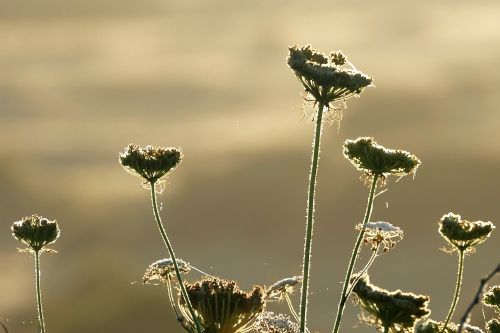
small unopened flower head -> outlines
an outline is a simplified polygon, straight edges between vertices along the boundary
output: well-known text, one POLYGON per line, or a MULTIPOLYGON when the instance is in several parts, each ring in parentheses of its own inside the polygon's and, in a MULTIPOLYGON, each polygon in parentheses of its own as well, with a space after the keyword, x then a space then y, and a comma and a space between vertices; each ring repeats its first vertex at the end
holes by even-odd
POLYGON ((442 217, 439 223, 439 232, 453 247, 459 251, 473 251, 473 246, 480 244, 489 238, 491 233, 496 227, 490 222, 477 221, 473 222, 462 220, 461 216, 450 212, 442 217))
POLYGON ((295 276, 293 277, 285 278, 278 281, 266 289, 266 298, 276 298, 281 300, 285 293, 292 293, 296 285, 302 282, 302 276, 295 276))
MULTIPOLYGON (((173 260, 170 258, 166 258, 157 261, 149 265, 143 277, 143 283, 146 283, 152 280, 159 280, 163 282, 170 279, 175 273, 175 270, 173 260)), ((177 258, 176 261, 180 272, 186 274, 191 270, 191 266, 183 260, 177 258)))
POLYGON ((290 317, 283 314, 275 314, 274 312, 266 311, 258 316, 255 322, 254 326, 254 330, 259 333, 299 333, 299 325, 291 320, 290 317))
POLYGON ((378 175, 381 179, 385 179, 389 175, 403 176, 411 173, 415 173, 421 162, 416 156, 408 152, 401 150, 388 149, 376 143, 374 139, 370 137, 360 137, 354 140, 347 140, 344 144, 343 152, 345 157, 359 170, 371 177, 378 175))
POLYGON ((171 171, 181 162, 182 156, 180 149, 176 148, 168 148, 149 146, 143 148, 131 143, 119 155, 119 160, 122 166, 129 172, 142 178, 149 183, 154 183, 166 175, 171 171))
MULTIPOLYGON (((364 318, 367 323, 378 328, 383 328, 387 327, 398 332, 406 330, 413 327, 415 320, 426 316, 431 312, 427 307, 429 300, 429 296, 418 295, 411 293, 406 293, 399 290, 391 292, 370 284, 368 275, 361 276, 352 291, 357 295, 357 299, 362 308, 368 312, 369 316, 364 318)), ((357 279, 355 275, 352 280, 357 279)))
POLYGON ((497 319, 493 319, 489 321, 488 321, 486 325, 487 333, 500 333, 500 321, 497 319))
POLYGON ((332 102, 339 101, 343 101, 351 97, 359 95, 364 89, 372 84, 372 78, 355 69, 347 60, 345 56, 340 51, 331 53, 329 57, 322 53, 321 51, 312 49, 310 45, 303 47, 295 46, 289 47, 289 54, 286 60, 288 65, 293 71, 298 79, 302 84, 307 94, 311 96, 315 100, 329 107, 332 102))
MULTIPOLYGON (((240 333, 251 329, 255 319, 265 308, 264 293, 260 287, 254 286, 253 290, 249 292, 244 292, 239 289, 235 282, 217 278, 206 278, 193 284, 186 283, 186 289, 187 293, 193 307, 199 318, 204 331, 208 333, 240 333)), ((192 320, 188 313, 187 306, 185 301, 180 295, 179 302, 181 311, 186 318, 190 321, 192 320)))
POLYGON ((60 230, 56 221, 52 221, 35 214, 27 217, 23 217, 20 221, 14 222, 11 228, 12 234, 18 240, 28 245, 28 251, 36 252, 50 250, 46 248, 46 246, 55 242, 60 234, 60 230))
MULTIPOLYGON (((372 250, 375 251, 382 243, 384 252, 386 252, 390 249, 394 247, 403 237, 403 230, 387 222, 369 222, 365 224, 365 228, 364 243, 371 246, 372 250)), ((357 230, 361 230, 364 226, 362 224, 358 224, 356 227, 357 230)))
POLYGON ((483 295, 483 299, 482 301, 485 305, 496 308, 499 312, 500 310, 500 285, 496 285, 492 287, 483 295))

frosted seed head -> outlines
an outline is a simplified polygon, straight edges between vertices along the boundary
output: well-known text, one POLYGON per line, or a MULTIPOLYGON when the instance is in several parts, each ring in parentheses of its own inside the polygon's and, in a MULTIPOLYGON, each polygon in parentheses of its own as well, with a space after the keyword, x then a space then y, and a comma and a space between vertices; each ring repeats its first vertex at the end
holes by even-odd
MULTIPOLYGON (((171 258, 166 258, 157 261, 149 265, 143 277, 143 283, 147 283, 152 280, 159 280, 162 282, 169 280, 175 273, 175 269, 173 261, 171 258)), ((177 258, 176 261, 180 272, 186 274, 191 270, 191 266, 183 260, 177 258)))
POLYGON ((495 227, 491 222, 476 221, 472 222, 462 219, 461 216, 450 212, 450 213, 444 215, 439 222, 439 232, 448 243, 452 245, 455 250, 462 251, 473 251, 473 247, 486 241, 490 236, 495 227))
POLYGON ((299 325, 291 320, 290 317, 283 314, 275 314, 274 312, 266 311, 257 317, 257 319, 254 325, 254 330, 259 333, 299 333, 299 325))
POLYGON ((28 246, 28 251, 33 252, 45 251, 48 250, 46 246, 55 242, 60 234, 60 230, 56 221, 52 221, 35 214, 27 217, 23 217, 20 221, 14 222, 11 228, 12 234, 15 238, 28 246))

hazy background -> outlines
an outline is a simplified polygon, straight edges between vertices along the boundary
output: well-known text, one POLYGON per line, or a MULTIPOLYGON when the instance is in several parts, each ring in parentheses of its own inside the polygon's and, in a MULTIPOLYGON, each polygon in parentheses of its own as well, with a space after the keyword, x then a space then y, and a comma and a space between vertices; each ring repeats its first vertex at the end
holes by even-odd
MULTIPOLYGON (((335 125, 325 127, 320 165, 309 316, 311 330, 330 333, 343 275, 355 236, 353 226, 362 219, 368 191, 358 179, 359 174, 341 154, 342 143, 349 138, 373 135, 381 145, 413 151, 423 162, 414 180, 409 177, 388 184, 388 192, 377 198, 373 219, 392 222, 405 230, 405 238, 395 250, 379 258, 371 271, 372 282, 392 290, 398 289, 431 295, 432 319, 444 320, 455 284, 456 258, 439 250, 444 244, 437 232, 437 220, 450 210, 470 219, 492 220, 499 226, 500 113, 500 1, 227 1, 159 0, 131 1, 0 0, 0 265, 0 319, 14 333, 37 332, 32 257, 15 251, 20 245, 10 234, 11 223, 34 212, 58 221, 63 234, 54 246, 60 253, 42 256, 42 283, 47 326, 50 333, 180 332, 163 288, 138 284, 148 264, 167 255, 151 215, 148 191, 138 189, 140 181, 122 170, 117 155, 129 142, 182 147, 186 157, 170 178, 161 200, 167 229, 179 257, 213 274, 238 281, 243 290, 255 284, 266 285, 301 272, 307 186, 313 125, 301 116, 301 86, 284 62, 289 44, 310 44, 325 51, 341 49, 359 69, 373 76, 376 88, 368 88, 361 98, 350 100, 338 133, 335 125)), ((499 230, 466 261, 463 295, 455 316, 462 315, 480 280, 499 260, 499 230)), ((348 306, 342 332, 373 332, 365 328, 351 329, 357 322, 358 309, 348 306)), ((474 313, 475 324, 484 325, 479 307, 474 313)), ((270 304, 268 310, 284 311, 284 307, 270 304)))

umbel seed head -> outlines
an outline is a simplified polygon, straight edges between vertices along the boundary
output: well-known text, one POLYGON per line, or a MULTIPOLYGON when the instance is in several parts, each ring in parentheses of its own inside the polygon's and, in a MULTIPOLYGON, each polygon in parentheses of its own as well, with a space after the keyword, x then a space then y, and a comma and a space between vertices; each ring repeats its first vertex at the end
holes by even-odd
POLYGON ((275 314, 274 312, 266 311, 257 317, 257 319, 254 325, 254 331, 261 333, 299 333, 299 325, 291 320, 288 316, 281 314, 275 314))
POLYGON ((288 65, 294 72, 299 81, 302 83, 307 94, 311 95, 317 102, 321 102, 324 106, 329 107, 330 103, 341 100, 342 101, 354 96, 358 96, 364 89, 372 84, 372 78, 356 70, 347 60, 344 54, 340 51, 331 53, 329 57, 322 53, 321 51, 312 49, 310 45, 302 47, 295 46, 289 47, 289 54, 286 60, 288 65))
POLYGON ((129 172, 142 178, 149 183, 154 183, 166 175, 171 171, 181 162, 182 156, 181 150, 177 148, 168 148, 149 146, 143 148, 134 144, 129 144, 119 155, 119 160, 122 166, 129 172))
POLYGON ((493 307, 500 311, 500 285, 496 285, 492 287, 483 295, 483 301, 482 299, 483 304, 488 306, 493 307))
POLYGON ((55 242, 61 233, 55 220, 51 221, 35 214, 27 217, 23 217, 20 221, 14 222, 11 228, 13 236, 20 241, 28 245, 28 251, 37 252, 47 250, 45 247, 50 244, 55 242))
POLYGON ((477 221, 473 222, 461 219, 461 216, 450 212, 442 217, 439 223, 439 232, 456 250, 461 251, 472 250, 474 246, 484 242, 490 237, 491 233, 496 227, 490 222, 477 221))
MULTIPOLYGON (((171 258, 166 258, 157 261, 149 265, 143 277, 143 283, 147 283, 152 280, 158 280, 161 282, 165 282, 168 280, 170 280, 175 273, 175 269, 173 261, 171 258)), ((177 258, 176 262, 180 272, 186 274, 191 270, 190 264, 181 259, 177 258)))
POLYGON ((403 176, 411 173, 415 173, 421 162, 416 156, 408 152, 401 150, 388 149, 376 143, 374 139, 370 137, 361 137, 354 140, 346 140, 343 147, 344 156, 359 170, 370 176, 378 175, 380 177, 385 178, 389 175, 403 176))
MULTIPOLYGON (((239 289, 235 282, 217 278, 206 278, 193 284, 186 283, 186 291, 190 301, 199 318, 205 333, 239 333, 248 331, 251 327, 257 315, 263 311, 265 307, 264 295, 261 287, 255 286, 251 292, 244 292, 239 289)), ((192 321, 187 311, 187 306, 185 301, 181 294, 179 301, 180 309, 184 316, 190 321, 192 321)))
MULTIPOLYGON (((370 284, 368 275, 364 274, 357 282, 352 291, 357 295, 359 303, 364 310, 368 312, 369 316, 362 319, 368 324, 380 328, 390 328, 391 331, 398 332, 406 331, 414 325, 415 320, 426 316, 431 313, 427 306, 430 298, 428 296, 418 295, 411 293, 406 293, 399 290, 391 292, 370 284)), ((354 276, 353 281, 358 277, 354 276)))
POLYGON ((486 325, 487 332, 490 333, 500 333, 500 321, 496 319, 491 319, 493 320, 488 321, 486 325))

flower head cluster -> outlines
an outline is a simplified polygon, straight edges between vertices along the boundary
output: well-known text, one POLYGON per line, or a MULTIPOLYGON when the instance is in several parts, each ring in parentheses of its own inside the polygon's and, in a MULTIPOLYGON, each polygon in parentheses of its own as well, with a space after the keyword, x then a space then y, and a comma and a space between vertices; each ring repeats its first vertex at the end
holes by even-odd
POLYGON ((154 183, 166 175, 171 171, 181 162, 182 156, 180 149, 176 148, 168 148, 149 146, 143 148, 131 143, 119 155, 119 160, 122 166, 129 172, 142 178, 149 183, 154 183))
POLYGON ((14 222, 11 228, 12 234, 18 240, 28 245, 28 251, 37 252, 49 250, 45 247, 55 242, 60 234, 60 230, 56 221, 51 221, 35 214, 27 217, 23 217, 20 221, 14 222))
POLYGON ((297 333, 299 330, 299 325, 291 320, 288 316, 281 314, 276 314, 269 311, 265 311, 257 317, 254 326, 254 330, 259 333, 297 333))
POLYGON ((349 63, 344 55, 340 52, 332 52, 328 57, 320 51, 312 49, 310 45, 303 47, 295 46, 289 47, 289 54, 286 60, 288 65, 294 72, 296 76, 303 85, 306 92, 310 95, 317 101, 328 107, 330 103, 359 95, 364 89, 372 84, 372 78, 358 71, 349 63))
POLYGON ((359 170, 365 172, 365 174, 371 177, 378 175, 381 179, 385 179, 389 175, 403 176, 411 173, 415 173, 421 162, 416 156, 408 152, 401 150, 388 149, 376 143, 372 137, 361 137, 354 140, 347 140, 344 144, 343 152, 345 157, 359 170))
POLYGON ((496 308, 499 312, 500 310, 500 285, 496 285, 492 287, 484 294, 482 302, 486 305, 492 307, 496 308))
POLYGON ((491 233, 496 227, 490 222, 485 222, 481 221, 471 222, 466 220, 462 220, 461 216, 450 212, 442 217, 439 223, 439 232, 457 251, 473 251, 473 246, 478 245, 488 239, 491 233))
MULTIPOLYGON (((240 290, 234 281, 230 281, 217 278, 206 278, 193 284, 186 284, 186 290, 190 301, 195 311, 199 317, 201 325, 206 333, 236 333, 245 332, 251 329, 256 316, 263 311, 265 307, 264 295, 261 287, 255 286, 251 292, 244 292, 240 290)), ((184 299, 180 296, 179 303, 181 311, 186 318, 191 319, 187 311, 187 305, 184 299)))
POLYGON ((272 299, 274 298, 280 300, 283 298, 284 294, 292 293, 296 285, 302 282, 302 276, 295 276, 293 277, 285 278, 278 281, 266 289, 266 299, 272 299))
MULTIPOLYGON (((364 225, 365 230, 364 241, 365 244, 371 244, 372 250, 374 251, 378 248, 380 244, 383 244, 384 253, 395 246, 397 242, 403 238, 403 230, 387 222, 369 222, 364 225)), ((363 228, 363 224, 358 224, 356 227, 357 230, 361 230, 363 228)))
MULTIPOLYGON (((414 333, 458 333, 459 325, 452 323, 448 323, 446 328, 443 332, 444 323, 435 321, 428 319, 422 320, 416 323, 413 330, 414 333)), ((462 333, 485 333, 481 329, 475 326, 465 323, 462 328, 462 333)))
POLYGON ((487 322, 486 327, 488 333, 500 333, 500 321, 496 319, 491 319, 491 320, 487 322))
POLYGON ((369 324, 378 328, 387 328, 394 332, 399 332, 407 330, 413 327, 415 320, 428 315, 431 311, 426 307, 429 300, 429 296, 417 295, 410 293, 405 293, 399 290, 392 292, 383 289, 370 284, 368 275, 363 275, 358 281, 353 289, 362 308, 368 312, 369 316, 363 319, 369 324))
MULTIPOLYGON (((166 258, 157 261, 149 265, 143 277, 143 283, 147 283, 152 280, 159 280, 163 282, 170 279, 175 273, 175 269, 173 261, 171 258, 166 258)), ((180 272, 183 273, 188 273, 191 269, 190 264, 181 259, 176 258, 176 262, 180 272)))

